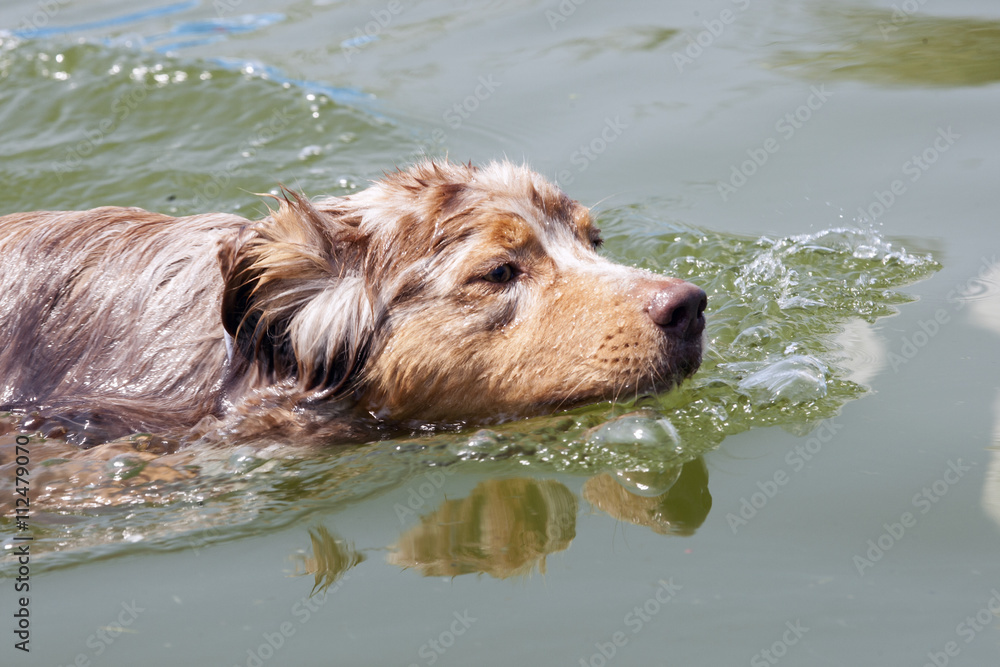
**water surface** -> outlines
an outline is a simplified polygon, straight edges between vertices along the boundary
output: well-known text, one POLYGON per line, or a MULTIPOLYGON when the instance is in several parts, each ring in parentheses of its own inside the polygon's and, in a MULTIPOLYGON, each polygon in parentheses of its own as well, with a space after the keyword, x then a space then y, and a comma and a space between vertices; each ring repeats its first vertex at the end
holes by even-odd
MULTIPOLYGON (((284 184, 312 195, 348 193, 419 155, 526 160, 596 212, 611 258, 693 280, 709 292, 709 346, 701 371, 678 391, 482 428, 474 425, 358 446, 304 452, 289 441, 261 451, 236 442, 169 453, 150 435, 82 453, 33 438, 31 654, 15 651, 11 634, 0 645, 5 664, 210 664, 231 665, 538 664, 923 664, 945 655, 956 664, 994 664, 998 655, 1000 480, 993 454, 1000 428, 997 339, 1000 334, 998 70, 998 14, 992 3, 821 3, 805 0, 609 3, 138 2, 13 3, 0 9, 0 212, 132 204, 176 215, 220 209, 254 217, 266 210, 259 196, 284 184)), ((2 507, 9 512, 15 484, 8 464, 14 432, 0 435, 2 507)), ((14 613, 15 561, 6 556, 0 614, 14 613)), ((5 552, 14 549, 15 523, 4 518, 5 552)))

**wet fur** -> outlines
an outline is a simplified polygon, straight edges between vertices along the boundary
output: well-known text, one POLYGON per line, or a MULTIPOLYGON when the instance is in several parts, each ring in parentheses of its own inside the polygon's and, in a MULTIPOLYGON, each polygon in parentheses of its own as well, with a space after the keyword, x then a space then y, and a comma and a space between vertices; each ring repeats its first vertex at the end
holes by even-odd
POLYGON ((288 192, 260 222, 220 213, 174 218, 133 208, 104 207, 88 211, 17 213, 0 219, 0 408, 39 411, 75 428, 105 435, 189 428, 207 417, 222 419, 244 434, 271 429, 323 430, 336 438, 370 437, 386 422, 495 419, 539 412, 570 404, 671 387, 696 369, 701 356, 701 335, 671 336, 648 320, 649 300, 682 282, 615 264, 596 254, 599 236, 587 210, 526 167, 500 162, 482 167, 428 162, 391 174, 358 194, 314 202, 288 192), (518 267, 516 278, 500 285, 482 278, 503 263, 518 267))

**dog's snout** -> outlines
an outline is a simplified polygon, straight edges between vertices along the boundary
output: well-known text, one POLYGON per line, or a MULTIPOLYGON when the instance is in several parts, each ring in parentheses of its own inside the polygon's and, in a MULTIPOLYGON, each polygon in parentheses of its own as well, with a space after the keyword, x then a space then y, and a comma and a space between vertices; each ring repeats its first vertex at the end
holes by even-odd
POLYGON ((703 290, 688 282, 680 282, 666 286, 659 286, 651 295, 646 311, 655 324, 666 331, 684 337, 694 337, 700 335, 704 329, 705 323, 704 312, 707 305, 707 296, 703 290))

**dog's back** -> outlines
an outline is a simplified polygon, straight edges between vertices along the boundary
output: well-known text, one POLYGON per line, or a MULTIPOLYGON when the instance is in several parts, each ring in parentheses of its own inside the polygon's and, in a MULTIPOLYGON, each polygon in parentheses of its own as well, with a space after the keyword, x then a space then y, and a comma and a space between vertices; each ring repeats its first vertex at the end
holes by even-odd
POLYGON ((129 413, 131 430, 162 428, 195 421, 211 409, 227 355, 221 327, 204 327, 204 323, 217 321, 223 287, 216 256, 220 240, 234 236, 248 221, 237 216, 217 213, 177 219, 134 208, 105 207, 81 212, 38 212, 13 214, 0 218, 0 408, 33 406, 78 422, 112 422, 129 413))

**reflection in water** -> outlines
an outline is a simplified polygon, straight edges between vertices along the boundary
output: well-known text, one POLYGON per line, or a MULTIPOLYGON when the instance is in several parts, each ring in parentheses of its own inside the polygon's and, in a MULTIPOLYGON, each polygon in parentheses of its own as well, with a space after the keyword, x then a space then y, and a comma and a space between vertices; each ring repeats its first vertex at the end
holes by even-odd
POLYGON ((887 364, 887 353, 885 341, 875 330, 871 323, 857 318, 844 323, 843 331, 834 339, 841 352, 834 359, 835 363, 846 371, 844 378, 861 386, 868 387, 873 379, 884 370, 887 364))
MULTIPOLYGON (((567 549, 574 536, 578 503, 572 492, 559 482, 526 478, 482 481, 466 498, 446 501, 435 511, 422 517, 420 524, 403 534, 386 560, 392 564, 418 569, 425 576, 454 576, 470 573, 485 573, 497 578, 528 574, 536 567, 545 573, 545 555, 567 549)), ((661 535, 691 535, 704 521, 713 503, 707 486, 708 473, 702 457, 660 473, 636 472, 598 475, 584 483, 583 496, 589 503, 617 519, 648 528, 661 535)))
POLYGON ((309 531, 312 547, 312 556, 297 555, 296 575, 314 574, 314 584, 310 596, 324 592, 350 569, 364 560, 364 555, 356 551, 352 545, 330 533, 323 525, 309 531))
POLYGON ((981 502, 984 512, 1000 527, 1000 394, 995 398, 993 410, 994 423, 990 456, 985 476, 981 502))
POLYGON ((791 50, 780 53, 775 61, 778 66, 797 68, 812 79, 832 77, 886 84, 937 86, 965 86, 986 84, 1000 80, 1000 22, 968 18, 936 17, 890 10, 855 7, 841 8, 824 5, 819 14, 825 33, 813 38, 812 43, 837 44, 836 48, 819 50, 791 50))
POLYGON ((611 52, 626 53, 630 52, 653 51, 662 47, 677 34, 679 30, 652 26, 631 26, 627 28, 613 29, 596 37, 580 37, 567 40, 541 51, 542 55, 558 49, 569 49, 575 51, 578 58, 584 60, 611 52))
POLYGON ((703 523, 711 508, 712 500, 708 487, 708 470, 702 458, 698 457, 679 468, 662 473, 629 473, 626 480, 621 474, 616 477, 609 474, 599 475, 588 480, 583 487, 583 497, 593 505, 616 519, 651 529, 658 534, 667 535, 690 536, 703 523), (643 488, 662 490, 665 485, 666 491, 654 496, 642 492, 643 488), (640 491, 636 493, 635 485, 640 484, 640 491), (626 482, 632 489, 626 488, 626 482))
POLYGON ((575 496, 563 485, 557 481, 516 478, 480 482, 466 498, 446 501, 432 513, 421 517, 421 523, 402 535, 387 560, 392 564, 419 569, 424 576, 453 576, 469 573, 486 573, 498 579, 531 573, 537 563, 540 572, 545 572, 545 555, 566 549, 575 535, 575 519, 578 505, 575 496))
MULTIPOLYGON (((960 293, 967 297, 973 322, 987 330, 1000 335, 1000 267, 995 258, 985 263, 977 279, 971 280, 960 293)), ((985 512, 1000 527, 1000 393, 994 400, 994 425, 991 455, 985 477, 981 503, 985 512)))

